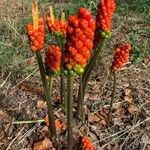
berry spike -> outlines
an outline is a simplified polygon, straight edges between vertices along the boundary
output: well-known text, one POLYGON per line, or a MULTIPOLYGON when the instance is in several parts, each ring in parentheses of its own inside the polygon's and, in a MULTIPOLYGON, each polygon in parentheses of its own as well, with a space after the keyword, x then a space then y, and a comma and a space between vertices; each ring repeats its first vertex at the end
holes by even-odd
POLYGON ((111 29, 112 15, 115 9, 115 5, 114 0, 100 0, 99 4, 98 5, 96 20, 96 24, 97 28, 99 28, 104 32, 109 32, 111 29))
POLYGON ((105 38, 109 38, 111 35, 111 31, 110 33, 112 21, 112 16, 115 9, 115 4, 114 0, 100 0, 97 8, 96 23, 96 34, 95 38, 96 42, 99 42, 100 40, 100 34, 101 36, 101 37, 105 38))
POLYGON ((93 46, 94 33, 95 27, 95 22, 90 12, 86 9, 82 7, 79 9, 77 14, 70 16, 69 15, 68 22, 67 33, 65 49, 63 59, 64 59, 64 63, 66 67, 67 70, 69 70, 73 71, 78 74, 78 75, 83 74, 84 70, 85 65, 86 67, 87 62, 90 57, 91 53, 91 50, 93 46))
POLYGON ((50 45, 48 48, 48 49, 45 55, 45 65, 47 72, 53 74, 57 74, 60 70, 60 66, 61 52, 59 47, 55 45, 50 45))
POLYGON ((114 59, 112 63, 111 68, 112 72, 114 72, 120 70, 124 65, 127 61, 131 50, 131 45, 129 44, 123 44, 121 45, 115 49, 114 55, 114 59))
POLYGON ((43 18, 39 18, 38 11, 38 5, 37 1, 34 0, 32 3, 32 16, 33 24, 30 24, 30 23, 26 25, 26 29, 30 44, 30 47, 33 52, 37 52, 41 50, 44 46, 44 23, 43 18))

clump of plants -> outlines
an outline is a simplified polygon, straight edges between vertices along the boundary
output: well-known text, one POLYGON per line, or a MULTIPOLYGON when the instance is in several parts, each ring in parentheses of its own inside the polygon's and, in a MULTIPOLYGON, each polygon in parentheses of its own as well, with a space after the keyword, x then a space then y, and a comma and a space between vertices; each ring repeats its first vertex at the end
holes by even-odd
MULTIPOLYGON (((74 120, 78 120, 78 122, 84 122, 84 103, 84 97, 86 90, 86 86, 96 61, 98 58, 104 46, 107 41, 111 36, 112 19, 115 8, 115 4, 114 0, 100 0, 96 10, 97 14, 96 15, 96 21, 90 12, 87 8, 80 7, 75 14, 71 15, 65 20, 65 13, 61 11, 61 19, 55 18, 51 5, 47 14, 45 14, 45 19, 39 17, 38 4, 36 0, 32 0, 32 23, 26 24, 26 30, 29 41, 31 51, 36 55, 44 90, 45 98, 47 105, 48 110, 47 115, 42 121, 46 122, 48 126, 49 130, 49 136, 55 148, 58 147, 57 139, 58 139, 57 135, 56 128, 61 126, 60 122, 55 120, 52 98, 52 90, 53 80, 56 76, 60 76, 61 82, 60 80, 61 86, 60 91, 61 95, 60 102, 65 114, 67 117, 67 149, 72 150, 74 146, 73 143, 73 134, 74 136, 73 127, 77 125, 74 122, 74 120), (73 103, 75 103, 73 100, 74 78, 79 77, 79 87, 77 103, 77 108, 75 108, 77 116, 73 115, 73 103), (46 47, 45 38, 45 29, 46 25, 50 33, 53 38, 53 42, 46 47), (66 84, 65 79, 68 79, 66 84), (42 58, 45 56, 45 59, 42 58)), ((130 43, 122 43, 115 49, 114 56, 114 60, 110 69, 114 77, 114 84, 111 103, 110 104, 107 123, 109 124, 111 120, 111 114, 114 97, 115 93, 116 83, 116 74, 123 66, 128 59, 131 49, 130 43)), ((81 149, 88 150, 93 150, 94 148, 92 144, 86 135, 82 135, 81 138, 81 149)))

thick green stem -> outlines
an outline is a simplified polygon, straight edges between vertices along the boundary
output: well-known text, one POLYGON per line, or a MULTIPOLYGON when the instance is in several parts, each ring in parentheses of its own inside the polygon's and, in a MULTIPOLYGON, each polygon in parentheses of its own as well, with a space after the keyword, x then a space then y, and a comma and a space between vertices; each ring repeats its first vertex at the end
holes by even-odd
POLYGON ((67 81, 67 128, 68 132, 67 139, 67 150, 72 150, 73 148, 73 130, 72 132, 73 124, 73 81, 74 77, 72 76, 68 76, 67 81))
POLYGON ((88 65, 87 66, 83 75, 83 94, 84 96, 85 89, 89 78, 92 72, 93 67, 96 61, 99 56, 99 54, 101 51, 105 43, 106 39, 102 39, 102 40, 99 44, 95 50, 95 52, 88 65))
POLYGON ((114 79, 113 88, 112 94, 111 101, 109 110, 107 123, 109 126, 109 124, 111 120, 112 111, 114 100, 115 93, 116 89, 116 83, 117 77, 116 79, 116 74, 114 71, 113 76, 114 79))
POLYGON ((82 79, 80 79, 80 84, 78 96, 77 111, 78 118, 81 118, 83 121, 84 116, 83 111, 83 107, 84 99, 85 89, 89 78, 92 72, 93 67, 99 55, 99 54, 101 51, 105 43, 106 39, 102 39, 102 40, 99 44, 94 51, 95 51, 94 54, 86 68, 84 73, 82 77, 82 79))
POLYGON ((82 76, 80 76, 79 89, 78 97, 79 95, 78 99, 77 104, 77 114, 78 118, 82 120, 83 122, 84 116, 83 103, 84 103, 83 90, 83 86, 82 81, 83 83, 82 78, 82 76))
POLYGON ((49 128, 52 141, 53 140, 54 140, 56 136, 56 130, 54 120, 53 105, 52 107, 51 92, 49 90, 48 85, 46 79, 45 69, 42 61, 42 57, 40 52, 37 52, 36 55, 38 62, 40 72, 43 86, 45 96, 48 108, 48 115, 50 124, 49 128))

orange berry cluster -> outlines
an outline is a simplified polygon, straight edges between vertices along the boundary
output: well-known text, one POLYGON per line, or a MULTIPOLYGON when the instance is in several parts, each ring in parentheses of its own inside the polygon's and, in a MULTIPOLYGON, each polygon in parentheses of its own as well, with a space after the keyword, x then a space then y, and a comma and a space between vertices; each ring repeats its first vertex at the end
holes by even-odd
POLYGON ((115 49, 114 60, 112 63, 111 70, 114 71, 112 72, 117 71, 122 68, 126 61, 128 60, 129 54, 131 50, 131 45, 129 44, 123 44, 121 45, 115 49))
MULTIPOLYGON (((59 119, 56 119, 55 121, 55 125, 56 129, 58 129, 62 127, 62 125, 59 119)), ((44 119, 44 120, 46 124, 46 126, 49 126, 49 119, 47 114, 45 118, 44 119)))
POLYGON ((43 48, 44 44, 44 22, 42 18, 39 18, 38 23, 38 29, 35 29, 35 31, 32 24, 27 24, 26 27, 28 37, 30 41, 30 46, 32 51, 35 52, 39 51, 43 48))
POLYGON ((59 47, 55 45, 50 45, 48 48, 48 49, 45 55, 45 65, 47 70, 50 71, 54 71, 55 72, 60 71, 60 64, 61 56, 61 52, 59 47))
POLYGON ((84 150, 94 150, 94 148, 92 144, 88 138, 89 137, 83 136, 85 137, 82 137, 81 141, 83 149, 84 150))
POLYGON ((50 33, 52 33, 56 31, 62 33, 65 37, 66 35, 67 23, 59 20, 58 19, 54 19, 54 23, 52 22, 51 17, 47 15, 46 18, 46 22, 50 33))
POLYGON ((100 28, 103 32, 107 32, 110 31, 111 27, 112 17, 112 15, 115 9, 115 4, 114 0, 100 0, 99 4, 98 5, 96 20, 96 28, 100 28))
POLYGON ((87 61, 90 57, 91 50, 93 46, 94 33, 95 27, 95 22, 90 12, 86 9, 82 7, 78 9, 78 14, 70 16, 69 15, 68 21, 67 34, 66 43, 65 47, 66 47, 64 54, 64 62, 68 70, 73 70, 78 74, 83 73, 84 71, 83 67, 84 68, 87 62, 87 61))

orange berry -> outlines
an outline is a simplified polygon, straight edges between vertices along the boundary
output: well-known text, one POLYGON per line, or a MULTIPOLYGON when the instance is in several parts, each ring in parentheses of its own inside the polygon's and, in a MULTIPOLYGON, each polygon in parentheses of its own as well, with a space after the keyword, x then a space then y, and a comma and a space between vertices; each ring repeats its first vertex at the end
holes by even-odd
POLYGON ((43 18, 39 18, 38 22, 39 20, 39 25, 43 25, 44 23, 44 22, 43 18))
POLYGON ((33 44, 35 47, 39 47, 39 43, 36 39, 35 41, 34 39, 33 44))
POLYGON ((31 50, 34 52, 38 49, 34 46, 31 46, 31 50))
POLYGON ((32 30, 28 30, 27 33, 30 37, 33 33, 33 31, 32 30))
POLYGON ((75 36, 79 37, 82 36, 83 32, 84 31, 79 28, 76 28, 74 32, 75 32, 75 36))
POLYGON ((43 47, 43 45, 39 45, 38 48, 38 50, 41 50, 43 47))
POLYGON ((42 32, 43 34, 44 30, 43 26, 41 26, 40 28, 39 26, 39 30, 38 28, 39 32, 42 32))
POLYGON ((68 34, 72 34, 73 32, 73 28, 69 26, 68 25, 67 32, 68 34))
POLYGON ((88 21, 84 19, 80 19, 79 22, 79 27, 83 29, 86 29, 88 26, 88 21))
POLYGON ((33 30, 33 25, 31 24, 27 24, 26 26, 26 30, 29 31, 29 30, 33 30))
POLYGON ((34 41, 36 39, 34 38, 36 37, 32 36, 30 37, 31 41, 34 41))
POLYGON ((36 30, 35 32, 34 30, 33 35, 35 38, 38 37, 39 34, 36 30))
POLYGON ((70 64, 66 64, 67 69, 70 70, 72 69, 72 65, 70 64))

